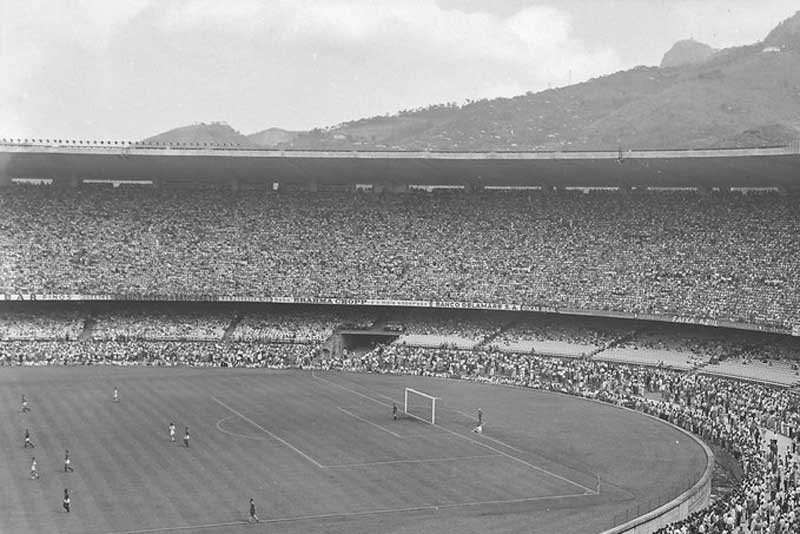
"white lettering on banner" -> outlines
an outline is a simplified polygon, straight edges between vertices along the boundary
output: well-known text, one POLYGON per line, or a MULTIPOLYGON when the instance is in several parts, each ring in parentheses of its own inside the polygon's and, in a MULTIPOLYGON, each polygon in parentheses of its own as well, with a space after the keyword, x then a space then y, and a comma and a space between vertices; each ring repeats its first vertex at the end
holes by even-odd
POLYGON ((718 321, 716 320, 704 318, 698 318, 678 316, 674 316, 671 321, 675 323, 688 324, 697 324, 707 326, 718 326, 718 321))
POLYGON ((322 304, 364 306, 383 306, 456 309, 525 311, 621 318, 637 318, 642 320, 732 328, 787 334, 800 337, 800 324, 782 327, 694 317, 622 312, 599 310, 560 309, 548 306, 476 302, 411 300, 370 298, 306 297, 279 296, 247 297, 178 294, 168 295, 107 294, 103 295, 0 293, 0 302, 27 301, 138 301, 237 302, 296 304, 322 304))

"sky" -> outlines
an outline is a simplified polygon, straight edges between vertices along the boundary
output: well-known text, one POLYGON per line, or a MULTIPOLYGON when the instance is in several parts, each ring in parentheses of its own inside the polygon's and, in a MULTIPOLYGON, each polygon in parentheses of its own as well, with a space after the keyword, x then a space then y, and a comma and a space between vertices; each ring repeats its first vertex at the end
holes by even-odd
POLYGON ((437 103, 515 95, 561 86, 640 65, 657 65, 674 42, 691 37, 717 48, 760 42, 772 28, 800 8, 795 0, 227 0, 0 0, 0 137, 138 140, 175 127, 202 122, 224 121, 246 135, 271 127, 300 130, 437 103))

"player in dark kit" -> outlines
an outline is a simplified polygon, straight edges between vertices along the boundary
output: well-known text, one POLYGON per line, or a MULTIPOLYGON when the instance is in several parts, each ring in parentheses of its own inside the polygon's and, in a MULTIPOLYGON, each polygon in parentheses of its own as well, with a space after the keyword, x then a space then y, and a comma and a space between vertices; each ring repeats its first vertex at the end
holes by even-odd
POLYGON ((63 503, 62 505, 66 513, 70 513, 70 508, 71 500, 69 494, 68 489, 64 489, 63 503))
POLYGON ((393 420, 397 420, 397 408, 396 403, 393 403, 392 408, 392 412, 393 420))
POLYGON ((27 447, 35 448, 30 436, 29 430, 26 428, 25 432, 24 443, 24 448, 29 448, 27 447))
POLYGON ((71 465, 71 461, 68 450, 65 450, 64 467, 64 472, 73 472, 74 470, 72 466, 71 465))
POLYGON ((258 523, 260 521, 256 513, 256 507, 253 498, 250 498, 249 505, 249 513, 250 517, 249 521, 252 522, 258 523))
POLYGON ((186 428, 185 426, 184 445, 188 448, 189 446, 189 440, 190 438, 188 426, 186 428))

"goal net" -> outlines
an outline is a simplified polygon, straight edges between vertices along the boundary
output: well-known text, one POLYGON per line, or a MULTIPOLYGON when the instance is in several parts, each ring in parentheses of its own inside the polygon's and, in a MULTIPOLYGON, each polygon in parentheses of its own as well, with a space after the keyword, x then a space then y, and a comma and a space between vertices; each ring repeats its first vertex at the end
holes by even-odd
POLYGON ((436 424, 436 418, 437 406, 440 402, 440 398, 419 391, 411 388, 405 388, 404 399, 404 412, 410 416, 432 424, 436 424))

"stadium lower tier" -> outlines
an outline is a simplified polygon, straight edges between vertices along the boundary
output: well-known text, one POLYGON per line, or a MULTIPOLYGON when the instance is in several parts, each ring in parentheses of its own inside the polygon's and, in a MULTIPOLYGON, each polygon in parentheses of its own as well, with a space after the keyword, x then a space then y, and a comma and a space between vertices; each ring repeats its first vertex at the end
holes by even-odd
MULTIPOLYGON (((731 455, 739 465, 742 475, 731 492, 718 497, 712 505, 660 530, 661 533, 680 534, 755 532, 794 533, 800 531, 800 466, 797 461, 797 448, 800 444, 800 396, 796 390, 660 368, 615 364, 584 359, 564 359, 533 355, 451 350, 421 350, 397 345, 383 346, 358 357, 341 356, 323 360, 298 358, 275 362, 218 358, 219 345, 197 344, 195 358, 178 359, 175 364, 234 365, 288 367, 305 366, 324 370, 335 369, 383 374, 431 376, 526 387, 584 397, 645 412, 684 428, 731 455), (765 438, 764 429, 778 433, 793 441, 788 450, 774 448, 765 438), (441 368, 449 369, 444 373, 437 372, 441 368)), ((159 364, 158 360, 144 357, 147 347, 136 353, 132 344, 96 363, 159 364)), ((40 363, 73 363, 58 357, 58 351, 76 344, 56 343, 41 351, 40 363), (55 357, 44 357, 49 352, 55 357)), ((32 353, 35 343, 16 342, 20 353, 32 353)), ((92 363, 92 360, 78 360, 74 363, 92 363)))
POLYGON ((800 199, 795 193, 669 192, 519 192, 374 194, 360 193, 273 193, 254 191, 87 186, 70 189, 47 186, 14 185, 4 188, 0 197, 0 294, 105 295, 190 299, 195 298, 255 299, 277 297, 423 300, 672 315, 699 321, 708 319, 800 329, 800 199))

